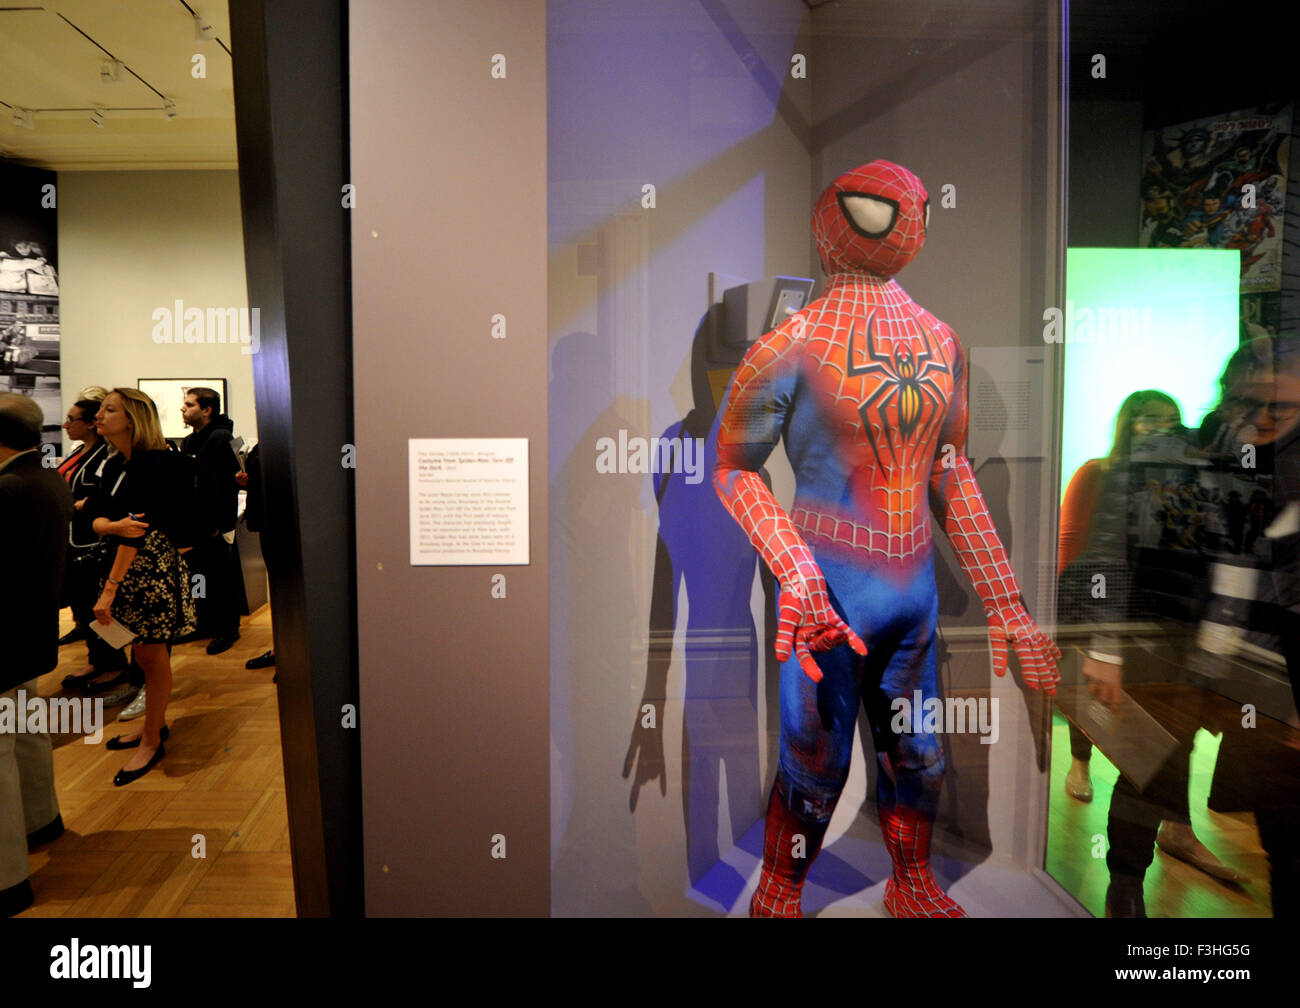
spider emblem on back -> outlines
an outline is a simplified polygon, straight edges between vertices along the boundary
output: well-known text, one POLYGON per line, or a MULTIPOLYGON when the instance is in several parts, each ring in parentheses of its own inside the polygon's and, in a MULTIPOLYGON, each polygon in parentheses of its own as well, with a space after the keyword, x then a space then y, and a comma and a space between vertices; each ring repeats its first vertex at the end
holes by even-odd
POLYGON ((936 354, 928 331, 922 330, 923 350, 916 354, 910 345, 896 343, 883 351, 876 347, 873 331, 875 312, 866 321, 866 353, 871 363, 856 365, 856 320, 851 324, 847 349, 847 377, 869 374, 883 375, 885 379, 863 402, 858 409, 866 433, 878 460, 884 462, 874 433, 877 423, 884 433, 892 462, 899 463, 894 436, 904 443, 909 442, 923 416, 925 401, 933 407, 933 416, 942 417, 946 410, 945 395, 933 376, 939 373, 952 375, 940 351, 936 354), (898 414, 897 423, 892 422, 885 412, 895 407, 898 414), (872 408, 876 411, 877 422, 873 423, 869 413, 872 408))

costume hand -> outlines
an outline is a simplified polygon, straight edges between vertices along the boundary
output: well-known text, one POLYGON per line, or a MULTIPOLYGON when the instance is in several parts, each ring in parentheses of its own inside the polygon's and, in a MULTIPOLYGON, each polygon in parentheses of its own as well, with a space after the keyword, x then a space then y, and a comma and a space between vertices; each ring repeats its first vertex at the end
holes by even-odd
POLYGON ((644 785, 659 779, 661 795, 666 796, 666 771, 663 746, 662 722, 663 702, 643 701, 636 714, 632 735, 623 768, 623 778, 627 779, 635 767, 630 798, 630 810, 635 812, 640 789, 644 785), (646 726, 647 719, 651 721, 650 727, 646 726), (651 707, 651 711, 644 710, 647 705, 651 707))
POLYGON ((249 480, 248 475, 246 471, 240 471, 234 474, 235 482, 241 487, 247 487, 249 480))
POLYGON ((118 522, 118 535, 123 538, 141 538, 149 531, 149 524, 142 521, 144 514, 136 516, 129 515, 118 522))
POLYGON ((1118 711, 1122 694, 1122 665, 1114 663, 1103 662, 1085 655, 1082 664, 1082 671, 1089 688, 1090 694, 1102 702, 1113 712, 1118 711))
POLYGON ((1040 689, 1049 694, 1054 694, 1061 678, 1056 664, 1063 658, 1055 643, 1045 636, 1021 604, 1014 602, 995 610, 985 610, 988 621, 994 673, 1000 677, 1005 675, 1007 663, 1007 644, 1010 640, 1019 661, 1025 684, 1034 689, 1040 689))
POLYGON ((787 661, 793 649, 805 674, 814 682, 820 682, 823 675, 812 656, 812 652, 825 652, 847 642, 857 654, 865 656, 868 650, 858 635, 843 621, 830 603, 824 576, 814 564, 810 572, 801 565, 797 580, 782 583, 778 602, 779 618, 775 650, 779 662, 787 661))

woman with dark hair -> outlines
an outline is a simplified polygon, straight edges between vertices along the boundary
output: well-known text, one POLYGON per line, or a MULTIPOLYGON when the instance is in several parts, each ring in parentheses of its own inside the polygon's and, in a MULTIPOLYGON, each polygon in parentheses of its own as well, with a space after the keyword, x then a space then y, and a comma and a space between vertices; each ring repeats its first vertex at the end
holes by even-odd
MULTIPOLYGON (((1107 477, 1112 470, 1120 470, 1143 455, 1144 438, 1177 434, 1181 455, 1187 448, 1182 442, 1187 435, 1177 402, 1161 391, 1149 389, 1134 392, 1125 399, 1117 413, 1111 449, 1105 458, 1089 460, 1077 471, 1068 485, 1062 507, 1058 576, 1085 551, 1107 477)), ((1241 881, 1245 877, 1225 865, 1198 840, 1191 825, 1187 795, 1188 759, 1178 756, 1179 766, 1171 771, 1169 818, 1161 819, 1156 844, 1165 852, 1188 862, 1214 876, 1229 881, 1241 881)), ((1089 803, 1094 795, 1090 772, 1092 743, 1072 722, 1069 727, 1072 760, 1065 781, 1065 791, 1074 799, 1089 803)), ((1147 480, 1149 501, 1139 502, 1168 527, 1174 510, 1187 520, 1188 500, 1177 496, 1188 488, 1152 488, 1147 480)), ((1183 532, 1189 538, 1195 530, 1189 525, 1183 532)), ((1186 548, 1195 548, 1196 543, 1189 541, 1186 548)), ((1196 511, 1194 497, 1189 508, 1196 511)))
MULTIPOLYGON (((1058 576, 1084 550, 1106 471, 1117 462, 1127 461, 1131 456, 1134 437, 1165 434, 1181 429, 1181 413, 1176 401, 1162 391, 1149 389, 1134 392, 1125 399, 1117 412, 1111 448, 1106 457, 1090 459, 1076 471, 1067 487, 1062 504, 1058 553, 1058 576)), ((1091 742, 1072 722, 1069 726, 1072 760, 1065 782, 1066 793, 1081 802, 1091 802, 1094 793, 1090 775, 1091 742)))
MULTIPOLYGON (((94 427, 94 416, 99 407, 99 402, 86 399, 76 401, 69 409, 62 427, 70 440, 79 443, 58 467, 59 472, 73 488, 74 500, 78 499, 74 481, 89 462, 91 468, 82 475, 84 485, 85 475, 94 480, 94 470, 107 454, 109 446, 99 436, 94 427)), ((58 640, 60 647, 91 636, 88 626, 91 617, 71 600, 74 594, 72 580, 77 558, 77 545, 79 537, 75 528, 71 536, 71 549, 68 559, 68 571, 64 581, 64 597, 73 608, 74 628, 58 640)), ((74 520, 83 510, 78 508, 74 520)), ((94 545, 87 541, 86 546, 94 545)))
POLYGON ((180 454, 170 450, 162 434, 156 408, 149 397, 134 389, 117 388, 107 395, 96 417, 97 430, 116 450, 106 464, 95 505, 94 530, 117 543, 115 555, 94 610, 98 622, 108 625, 115 618, 136 635, 132 645, 133 659, 144 670, 147 701, 143 728, 133 735, 115 737, 107 743, 107 748, 136 750, 114 779, 115 786, 126 785, 151 770, 165 755, 164 742, 169 732, 164 719, 172 685, 169 645, 177 637, 196 628, 195 609, 188 582, 188 572, 175 544, 183 523, 185 475, 180 454))
POLYGON ((1060 536, 1058 555, 1058 574, 1081 553, 1087 541, 1091 518, 1095 509, 1104 474, 1115 462, 1130 459, 1134 437, 1173 433, 1181 429, 1181 413, 1175 400, 1163 392, 1148 389, 1134 392, 1125 399, 1117 413, 1111 448, 1106 457, 1088 460, 1076 471, 1067 488, 1062 505, 1060 536))
MULTIPOLYGON (((74 505, 63 598, 73 611, 74 629, 60 639, 60 646, 85 638, 88 649, 88 665, 80 672, 66 676, 62 684, 65 688, 100 693, 126 683, 121 675, 107 682, 95 682, 105 672, 122 672, 127 666, 126 655, 119 649, 114 649, 89 629, 102 575, 101 563, 103 555, 100 538, 93 529, 93 512, 86 510, 98 488, 100 467, 109 455, 110 446, 95 430, 94 418, 100 407, 100 400, 85 398, 77 401, 68 411, 63 428, 70 439, 81 443, 59 466, 59 471, 67 480, 73 493, 74 505)), ((128 697, 124 691, 111 699, 116 703, 128 697)))

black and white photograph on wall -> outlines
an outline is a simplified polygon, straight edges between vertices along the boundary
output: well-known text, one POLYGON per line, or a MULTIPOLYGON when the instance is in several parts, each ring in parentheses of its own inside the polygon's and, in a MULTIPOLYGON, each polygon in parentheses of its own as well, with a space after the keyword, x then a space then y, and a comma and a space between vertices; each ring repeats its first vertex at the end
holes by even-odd
POLYGON ((58 446, 62 414, 60 398, 60 329, 56 210, 54 200, 55 173, 0 163, 0 391, 12 391, 32 397, 42 408, 45 417, 43 441, 58 446))

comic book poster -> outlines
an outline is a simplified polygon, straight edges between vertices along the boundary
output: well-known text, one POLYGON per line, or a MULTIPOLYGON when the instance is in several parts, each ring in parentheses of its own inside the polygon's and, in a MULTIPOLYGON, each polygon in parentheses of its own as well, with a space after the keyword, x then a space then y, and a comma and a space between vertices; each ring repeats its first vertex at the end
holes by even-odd
POLYGON ((1283 221, 1292 116, 1292 104, 1274 103, 1168 126, 1144 134, 1140 247, 1237 249, 1241 256, 1241 293, 1253 294, 1280 290, 1282 273, 1283 221))

